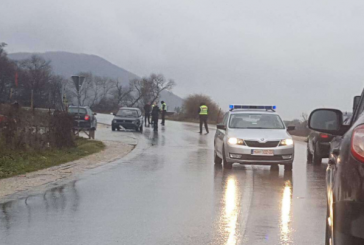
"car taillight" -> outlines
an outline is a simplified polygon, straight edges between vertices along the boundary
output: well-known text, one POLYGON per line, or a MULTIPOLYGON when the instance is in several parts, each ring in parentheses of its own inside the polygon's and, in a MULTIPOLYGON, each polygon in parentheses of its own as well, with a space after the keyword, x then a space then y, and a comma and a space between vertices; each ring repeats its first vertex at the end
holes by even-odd
POLYGON ((351 142, 351 151, 354 157, 358 159, 360 161, 364 162, 364 125, 360 125, 354 129, 351 142))
POLYGON ((321 133, 320 136, 321 138, 326 139, 330 137, 328 136, 330 135, 321 133))
POLYGON ((89 115, 85 115, 85 119, 87 122, 90 118, 89 115))

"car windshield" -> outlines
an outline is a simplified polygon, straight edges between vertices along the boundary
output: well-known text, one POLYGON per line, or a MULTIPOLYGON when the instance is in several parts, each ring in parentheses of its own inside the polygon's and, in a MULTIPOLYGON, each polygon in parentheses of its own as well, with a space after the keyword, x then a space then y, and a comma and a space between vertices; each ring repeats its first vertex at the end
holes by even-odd
POLYGON ((123 117, 133 118, 138 117, 138 113, 137 110, 124 109, 120 109, 122 110, 119 110, 117 114, 116 115, 116 116, 123 117))
POLYGON ((262 114, 255 114, 243 113, 241 114, 232 114, 230 118, 230 123, 229 127, 231 128, 250 129, 284 129, 285 127, 281 119, 278 115, 262 114))
POLYGON ((71 107, 69 108, 68 109, 68 113, 73 114, 78 114, 78 113, 82 115, 86 115, 87 114, 87 110, 84 108, 71 107))

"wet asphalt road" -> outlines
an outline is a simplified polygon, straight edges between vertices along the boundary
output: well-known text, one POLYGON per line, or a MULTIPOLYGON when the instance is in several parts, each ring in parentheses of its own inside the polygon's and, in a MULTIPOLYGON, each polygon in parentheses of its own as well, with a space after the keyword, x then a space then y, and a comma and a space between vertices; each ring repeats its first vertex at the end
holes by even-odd
POLYGON ((318 166, 307 165, 305 159, 305 143, 296 143, 296 152, 293 173, 285 173, 282 167, 277 170, 270 170, 270 167, 234 165, 232 170, 227 171, 213 165, 213 131, 207 136, 197 134, 197 125, 167 121, 167 126, 156 134, 147 128, 142 136, 137 133, 104 131, 102 137, 115 138, 115 134, 129 134, 139 142, 135 150, 125 158, 98 170, 84 175, 78 180, 37 195, 0 205, 0 245, 74 244, 79 245, 120 244, 286 244, 324 244, 326 202, 325 195, 325 164, 318 166))

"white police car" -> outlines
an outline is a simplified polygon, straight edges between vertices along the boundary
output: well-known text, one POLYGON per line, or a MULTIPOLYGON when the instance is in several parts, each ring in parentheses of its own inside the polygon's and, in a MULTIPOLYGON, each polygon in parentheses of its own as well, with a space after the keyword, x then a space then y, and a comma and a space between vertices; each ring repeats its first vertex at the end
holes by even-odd
POLYGON ((287 131, 294 130, 294 127, 286 127, 279 115, 275 112, 276 106, 230 105, 230 111, 225 114, 222 123, 217 125, 217 129, 214 140, 215 164, 219 164, 223 163, 224 168, 232 168, 232 163, 265 165, 282 164, 285 166, 285 170, 292 170, 292 165, 294 158, 294 143, 291 136, 287 131))

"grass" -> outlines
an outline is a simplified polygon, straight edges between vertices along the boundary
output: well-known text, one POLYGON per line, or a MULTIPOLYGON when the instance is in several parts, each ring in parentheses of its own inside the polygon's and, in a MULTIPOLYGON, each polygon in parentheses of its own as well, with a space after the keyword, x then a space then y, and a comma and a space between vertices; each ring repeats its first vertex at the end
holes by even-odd
POLYGON ((0 151, 0 179, 22 174, 47 168, 69 162, 76 160, 95 153, 99 152, 105 148, 105 146, 102 142, 93 140, 89 140, 82 138, 78 138, 76 141, 76 147, 58 150, 45 150, 40 152, 30 151, 4 151, 2 148, 0 151))

